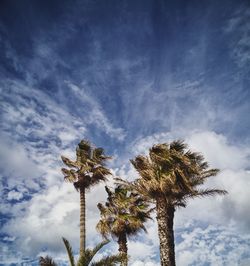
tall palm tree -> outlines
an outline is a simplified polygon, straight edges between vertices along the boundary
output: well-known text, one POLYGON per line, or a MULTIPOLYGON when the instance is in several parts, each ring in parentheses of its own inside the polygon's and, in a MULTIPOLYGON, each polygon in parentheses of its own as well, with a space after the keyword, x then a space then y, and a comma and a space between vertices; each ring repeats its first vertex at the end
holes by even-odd
POLYGON ((70 169, 62 168, 65 180, 73 183, 76 190, 80 192, 80 254, 84 254, 86 244, 85 243, 86 239, 85 216, 85 194, 86 190, 99 183, 102 181, 106 181, 107 176, 111 174, 109 169, 105 167, 105 162, 112 157, 105 156, 103 148, 94 148, 91 143, 83 139, 78 145, 76 152, 76 161, 73 161, 63 156, 61 156, 63 162, 70 169))
POLYGON ((187 201, 190 198, 209 196, 214 196, 218 194, 223 194, 228 193, 224 190, 216 189, 201 189, 199 186, 203 184, 209 177, 214 176, 220 171, 217 169, 209 169, 208 163, 204 161, 204 157, 199 153, 193 152, 187 149, 187 145, 182 141, 178 140, 167 144, 167 143, 155 145, 149 150, 149 156, 138 156, 131 162, 140 175, 140 177, 131 183, 118 179, 118 182, 133 188, 139 193, 153 200, 155 204, 157 213, 158 232, 160 243, 160 257, 162 266, 175 266, 174 236, 173 225, 175 211, 177 207, 186 207, 187 201))
POLYGON ((99 232, 106 238, 110 235, 116 239, 117 239, 120 254, 125 257, 121 264, 123 266, 127 266, 128 262, 128 258, 127 253, 128 250, 127 245, 127 236, 134 235, 141 230, 147 231, 144 224, 150 217, 150 213, 153 209, 149 209, 149 204, 144 202, 144 199, 137 193, 132 192, 126 188, 118 185, 113 192, 106 186, 105 188, 108 195, 107 201, 104 207, 101 203, 97 204, 100 211, 101 218, 96 227, 99 232))

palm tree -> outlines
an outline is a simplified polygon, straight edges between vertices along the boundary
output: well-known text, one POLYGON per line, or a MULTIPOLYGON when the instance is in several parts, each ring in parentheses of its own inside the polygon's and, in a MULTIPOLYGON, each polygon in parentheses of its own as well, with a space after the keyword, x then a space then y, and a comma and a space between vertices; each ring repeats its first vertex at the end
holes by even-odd
POLYGON ((65 180, 73 183, 77 191, 80 191, 80 254, 84 254, 86 244, 85 243, 86 236, 85 219, 85 194, 86 190, 99 183, 102 181, 106 181, 108 175, 112 174, 109 169, 105 167, 105 162, 112 157, 105 156, 103 148, 94 148, 87 140, 82 140, 78 145, 76 152, 76 161, 73 161, 63 156, 61 156, 63 162, 70 169, 62 168, 65 180))
POLYGON ((160 257, 162 266, 175 266, 174 236, 173 225, 175 211, 177 207, 186 207, 187 201, 190 198, 209 196, 214 196, 218 194, 226 194, 226 190, 214 189, 201 189, 199 186, 203 184, 209 177, 214 176, 220 171, 217 169, 209 169, 208 163, 204 161, 204 157, 199 153, 193 152, 187 149, 187 145, 182 141, 178 140, 167 144, 167 143, 155 145, 149 150, 149 156, 145 156, 139 155, 131 162, 141 177, 130 183, 117 178, 118 182, 133 188, 140 194, 152 199, 155 204, 157 213, 158 232, 160 243, 160 257))
POLYGON ((108 195, 107 201, 104 207, 101 203, 97 204, 100 211, 101 216, 100 220, 97 225, 97 230, 106 238, 110 235, 114 238, 116 238, 119 246, 119 251, 121 255, 125 257, 121 264, 123 266, 127 266, 128 261, 127 248, 127 236, 135 235, 137 233, 141 230, 147 231, 144 224, 150 217, 150 213, 153 209, 149 209, 148 203, 145 203, 143 198, 137 193, 132 192, 123 186, 118 185, 113 192, 106 186, 105 188, 108 195))
POLYGON ((98 244, 92 249, 86 249, 80 256, 78 261, 77 264, 75 262, 72 248, 68 240, 64 238, 63 237, 63 241, 69 258, 70 266, 97 266, 115 266, 117 262, 118 264, 123 258, 119 255, 117 255, 107 256, 103 258, 96 262, 91 262, 98 251, 105 245, 109 243, 108 239, 98 244))

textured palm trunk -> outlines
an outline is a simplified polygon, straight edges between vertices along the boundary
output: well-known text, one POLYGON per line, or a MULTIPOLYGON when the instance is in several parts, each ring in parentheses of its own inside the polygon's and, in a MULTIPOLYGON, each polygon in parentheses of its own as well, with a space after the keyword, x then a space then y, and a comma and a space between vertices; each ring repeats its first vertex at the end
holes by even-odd
POLYGON ((121 266, 126 266, 128 265, 128 261, 127 252, 128 251, 127 244, 127 240, 126 233, 124 233, 120 235, 118 239, 119 249, 118 249, 120 253, 124 258, 125 259, 121 262, 121 266))
POLYGON ((83 254, 85 251, 86 232, 85 221, 85 190, 84 188, 80 188, 80 255, 84 255, 83 254))
POLYGON ((164 198, 159 198, 156 203, 157 215, 158 228, 158 232, 160 243, 160 252, 161 266, 175 266, 175 260, 174 239, 173 223, 174 217, 174 212, 175 210, 173 206, 169 206, 164 198))

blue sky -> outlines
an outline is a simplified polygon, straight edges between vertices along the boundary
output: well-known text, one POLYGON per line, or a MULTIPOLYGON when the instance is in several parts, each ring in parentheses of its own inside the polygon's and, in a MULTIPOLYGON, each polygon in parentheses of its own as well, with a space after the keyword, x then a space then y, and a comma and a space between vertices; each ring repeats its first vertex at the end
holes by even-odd
MULTIPOLYGON (((1 196, 0 265, 30 265, 40 254, 50 254, 60 261, 65 258, 61 239, 62 235, 68 238, 77 252, 78 245, 78 195, 70 184, 64 184, 60 169, 61 165, 60 154, 74 158, 74 148, 81 138, 87 138, 98 146, 102 146, 115 159, 109 164, 114 174, 130 179, 137 177, 128 160, 139 154, 146 152, 150 145, 160 142, 167 142, 177 138, 185 139, 192 148, 202 152, 211 165, 222 170, 220 175, 208 184, 228 189, 229 195, 223 198, 195 200, 184 210, 178 210, 176 217, 176 252, 178 265, 249 265, 250 230, 249 201, 248 189, 250 184, 249 146, 250 80, 250 7, 248 1, 146 1, 30 1, 4 1, 0 2, 0 70, 1 128, 0 149, 1 196)), ((150 223, 147 235, 142 234, 130 241, 131 266, 156 265, 159 261, 157 230, 155 223, 150 223)), ((97 203, 106 199, 104 189, 100 185, 88 194, 88 245, 93 245, 100 240, 93 225, 98 221, 97 203)), ((115 252, 118 248, 113 242, 104 252, 115 252)))

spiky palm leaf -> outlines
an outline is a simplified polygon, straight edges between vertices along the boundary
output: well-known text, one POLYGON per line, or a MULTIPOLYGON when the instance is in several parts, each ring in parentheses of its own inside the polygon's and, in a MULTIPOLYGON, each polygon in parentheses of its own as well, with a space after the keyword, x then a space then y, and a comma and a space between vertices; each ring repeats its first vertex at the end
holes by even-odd
POLYGON ((125 256, 122 254, 117 255, 107 256, 96 262, 91 263, 91 266, 114 266, 123 261, 124 260, 126 260, 125 256))
POLYGON ((39 259, 39 265, 42 266, 57 266, 57 265, 50 256, 42 257, 42 255, 39 259))
MULTIPOLYGON (((117 264, 115 263, 121 262, 121 260, 125 257, 118 255, 107 256, 96 262, 91 262, 98 251, 104 246, 110 242, 109 240, 105 240, 98 244, 92 249, 86 249, 84 253, 79 257, 77 264, 77 266, 113 266, 117 264)), ((62 237, 69 259, 70 266, 74 266, 76 265, 74 259, 73 251, 71 246, 68 240, 62 237)), ((50 264, 45 264, 41 266, 50 266, 50 264)), ((54 266, 54 264, 51 265, 54 266)))
POLYGON ((77 266, 85 266, 89 265, 93 258, 100 249, 111 241, 107 240, 105 240, 98 244, 92 249, 86 249, 83 255, 81 256, 80 256, 77 266))
POLYGON ((70 266, 75 266, 74 256, 72 248, 68 240, 63 237, 62 239, 64 244, 67 251, 68 256, 70 264, 70 266))

